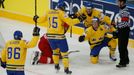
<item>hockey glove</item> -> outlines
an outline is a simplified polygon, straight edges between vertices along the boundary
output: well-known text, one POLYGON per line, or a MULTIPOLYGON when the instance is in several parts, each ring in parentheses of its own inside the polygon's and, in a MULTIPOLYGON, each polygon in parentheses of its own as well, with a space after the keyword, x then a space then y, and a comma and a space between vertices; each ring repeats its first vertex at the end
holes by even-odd
POLYGON ((83 14, 78 17, 78 18, 80 21, 81 22, 85 20, 86 19, 86 15, 83 14))
POLYGON ((40 34, 39 35, 40 29, 39 27, 34 27, 33 32, 33 36, 39 36, 40 34))
POLYGON ((115 31, 111 34, 113 34, 113 38, 115 39, 118 38, 118 33, 119 32, 115 31))
POLYGON ((113 22, 112 20, 111 25, 115 27, 116 25, 114 20, 113 22))
POLYGON ((83 42, 85 39, 85 35, 81 35, 79 38, 79 42, 83 42))
POLYGON ((6 68, 6 63, 1 61, 1 67, 6 68))
POLYGON ((34 22, 37 22, 37 19, 40 17, 37 15, 36 14, 33 18, 34 22))

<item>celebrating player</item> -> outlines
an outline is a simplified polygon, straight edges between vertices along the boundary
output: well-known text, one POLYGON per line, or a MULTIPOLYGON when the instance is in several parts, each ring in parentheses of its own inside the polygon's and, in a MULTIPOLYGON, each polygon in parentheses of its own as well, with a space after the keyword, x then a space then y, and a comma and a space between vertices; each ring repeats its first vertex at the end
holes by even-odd
MULTIPOLYGON (((70 26, 74 25, 78 23, 81 23, 79 22, 84 20, 82 19, 84 18, 80 17, 77 19, 73 19, 69 18, 67 14, 65 12, 65 6, 66 6, 64 2, 60 0, 59 1, 57 7, 57 9, 55 10, 49 10, 45 16, 43 17, 42 22, 44 19, 44 22, 47 21, 47 25, 48 25, 47 29, 47 33, 46 34, 49 41, 51 47, 53 51, 53 58, 55 66, 56 71, 57 70, 60 70, 59 61, 59 56, 60 52, 62 56, 62 60, 64 67, 64 71, 66 74, 70 74, 73 72, 69 70, 69 65, 68 50, 68 46, 66 38, 64 34, 65 32, 65 27, 64 23, 66 23, 70 26)), ((36 16, 35 15, 34 20, 37 20, 36 16)))
POLYGON ((48 39, 46 35, 44 34, 40 39, 38 46, 38 47, 41 52, 41 56, 39 60, 39 63, 47 64, 48 63, 53 64, 52 53, 53 55, 52 50, 48 41, 48 39), (49 61, 50 58, 50 63, 49 61))
POLYGON ((103 13, 98 10, 95 9, 92 3, 88 1, 84 1, 83 4, 84 5, 77 13, 72 16, 77 17, 80 15, 86 16, 86 19, 84 21, 85 29, 91 26, 92 24, 92 20, 94 17, 98 17, 101 23, 106 23, 107 25, 111 25, 111 21, 109 17, 104 15, 103 13))
POLYGON ((110 28, 110 29, 108 28, 104 25, 100 25, 99 22, 100 22, 98 18, 93 18, 92 21, 92 26, 86 29, 85 35, 80 36, 79 38, 79 42, 83 42, 84 40, 88 40, 88 41, 90 45, 91 52, 90 53, 90 59, 91 63, 95 64, 98 63, 99 57, 99 53, 102 48, 106 46, 109 47, 110 50, 109 55, 110 59, 113 59, 111 60, 116 61, 116 58, 114 57, 115 55, 116 44, 117 44, 115 39, 113 39, 113 35, 108 33, 108 32, 112 31, 110 32, 114 31, 114 28, 110 28))
POLYGON ((3 50, 2 51, 1 56, 2 54, 2 59, 1 57, 2 61, 1 65, 4 69, 5 67, 7 71, 7 75, 25 75, 24 71, 24 67, 26 58, 27 48, 31 48, 36 46, 37 43, 39 38, 39 34, 40 28, 36 27, 35 27, 33 31, 33 37, 31 41, 27 43, 25 40, 22 40, 23 35, 21 31, 15 31, 14 34, 14 40, 11 40, 7 42, 3 50))
MULTIPOLYGON (((40 39, 39 44, 38 42, 38 47, 41 52, 41 54, 40 58, 38 60, 38 58, 40 54, 39 55, 40 52, 38 51, 35 52, 35 55, 32 63, 34 66, 35 63, 39 64, 37 63, 47 64, 48 63, 53 64, 54 63, 52 57, 52 55, 53 53, 51 48, 47 37, 45 33, 40 39), (50 58, 50 62, 49 60, 50 58)), ((64 35, 66 33, 69 27, 69 25, 65 23, 64 24, 64 30, 65 28, 64 35)), ((61 55, 60 53, 60 58, 62 58, 61 55)))

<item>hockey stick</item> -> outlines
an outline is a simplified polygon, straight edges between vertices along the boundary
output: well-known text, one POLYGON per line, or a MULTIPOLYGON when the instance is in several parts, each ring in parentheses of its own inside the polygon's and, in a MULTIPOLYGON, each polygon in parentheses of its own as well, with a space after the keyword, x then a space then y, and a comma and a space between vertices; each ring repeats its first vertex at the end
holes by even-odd
MULTIPOLYGON (((37 14, 37 0, 35 0, 35 17, 37 14)), ((37 27, 37 21, 35 21, 35 27, 37 27)))
POLYGON ((33 70, 31 69, 26 69, 24 70, 31 73, 29 74, 33 73, 31 74, 38 75, 44 75, 44 74, 36 72, 36 70, 35 72, 33 68, 33 70))
POLYGON ((0 0, 0 9, 2 5, 2 8, 6 8, 4 6, 4 1, 6 0, 0 0))
MULTIPOLYGON (((72 12, 73 4, 73 0, 71 0, 70 3, 70 9, 69 7, 70 11, 69 10, 70 14, 74 14, 72 12)), ((70 28, 70 37, 72 37, 72 25, 70 28)))
POLYGON ((72 37, 72 25, 70 28, 70 37, 72 37))
POLYGON ((81 52, 78 50, 74 50, 76 51, 70 51, 69 50, 68 55, 72 53, 81 52))
POLYGON ((1 64, 1 56, 0 58, 0 66, 1 64))
POLYGON ((110 60, 115 61, 117 60, 117 58, 110 56, 109 55, 110 60))

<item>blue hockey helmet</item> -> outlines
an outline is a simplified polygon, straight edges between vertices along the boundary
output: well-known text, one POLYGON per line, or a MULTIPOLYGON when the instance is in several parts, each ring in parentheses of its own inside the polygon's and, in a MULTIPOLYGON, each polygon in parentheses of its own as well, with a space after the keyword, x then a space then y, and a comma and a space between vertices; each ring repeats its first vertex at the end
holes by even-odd
POLYGON ((88 1, 84 1, 83 4, 87 9, 89 9, 93 8, 93 4, 92 3, 88 1))
POLYGON ((21 40, 21 39, 23 36, 22 32, 18 30, 14 32, 14 39, 17 40, 21 40))
POLYGON ((65 2, 63 0, 59 0, 58 5, 57 3, 57 8, 59 8, 63 10, 65 10, 66 6, 65 2))

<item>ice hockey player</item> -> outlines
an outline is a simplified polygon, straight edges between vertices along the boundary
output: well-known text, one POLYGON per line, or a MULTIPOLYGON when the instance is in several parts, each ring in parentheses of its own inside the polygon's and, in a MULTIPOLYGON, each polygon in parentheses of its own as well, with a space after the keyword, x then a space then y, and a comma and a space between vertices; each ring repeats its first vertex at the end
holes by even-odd
POLYGON ((99 23, 99 19, 96 17, 92 19, 92 26, 90 26, 90 27, 86 29, 85 35, 81 35, 79 38, 79 42, 82 42, 86 40, 89 42, 90 48, 91 50, 90 55, 90 59, 91 63, 96 64, 100 61, 98 61, 99 59, 99 54, 100 50, 104 47, 108 47, 110 50, 109 55, 110 59, 113 59, 111 60, 116 61, 115 55, 116 45, 117 44, 115 39, 113 39, 113 35, 108 32, 110 32, 114 31, 114 28, 110 28, 110 30, 107 26, 106 28, 106 25, 100 25, 99 23))
POLYGON ((87 16, 85 17, 87 18, 83 21, 85 26, 85 29, 91 26, 92 24, 92 18, 97 17, 98 17, 101 23, 105 23, 110 26, 111 25, 111 21, 109 17, 105 15, 100 11, 96 9, 95 8, 92 3, 88 1, 84 1, 83 3, 83 7, 76 13, 71 15, 72 16, 75 18, 80 16, 79 15, 87 16))
POLYGON ((52 57, 52 53, 53 55, 52 50, 48 41, 48 39, 46 35, 44 34, 40 39, 39 44, 38 42, 38 47, 41 52, 41 55, 38 63, 46 64, 50 63, 48 64, 53 64, 54 63, 52 57))
MULTIPOLYGON (((59 53, 61 53, 63 66, 64 66, 64 71, 66 74, 70 74, 73 72, 69 70, 69 64, 68 49, 69 51, 67 41, 65 35, 64 36, 65 30, 64 22, 65 23, 66 23, 70 26, 74 25, 78 23, 81 23, 79 22, 84 20, 83 19, 85 18, 81 17, 74 19, 69 18, 67 14, 66 15, 65 10, 66 4, 63 2, 65 1, 59 0, 57 7, 57 9, 56 10, 52 10, 52 9, 48 11, 46 15, 45 15, 43 19, 44 19, 44 22, 47 21, 47 25, 48 25, 47 29, 47 33, 46 34, 49 41, 51 47, 53 51, 53 58, 55 66, 55 67, 56 70, 60 70, 59 61, 59 53)), ((33 20, 36 20, 36 16, 35 19, 33 20)))
MULTIPOLYGON (((52 57, 52 55, 53 53, 51 48, 47 37, 45 33, 40 39, 39 44, 38 42, 38 47, 41 52, 41 56, 39 51, 35 51, 34 55, 35 53, 35 55, 33 59, 33 60, 32 64, 34 64, 32 65, 40 63, 43 64, 49 64, 47 63, 52 64, 54 63, 52 57), (39 57, 40 57, 40 58, 39 59, 39 57)), ((69 27, 66 23, 64 23, 64 28, 65 30, 64 35, 66 33, 69 27)), ((60 58, 62 58, 61 55, 60 53, 60 58)))
POLYGON ((7 75, 25 75, 24 71, 25 59, 26 61, 27 48, 31 48, 36 46, 37 43, 39 38, 39 34, 40 28, 36 27, 33 29, 33 37, 31 41, 27 43, 26 41, 22 40, 23 35, 22 32, 18 30, 14 32, 14 38, 13 40, 9 40, 6 44, 3 50, 2 51, 1 55, 2 57, 1 56, 2 61, 1 65, 4 69, 5 67, 7 71, 7 75))

